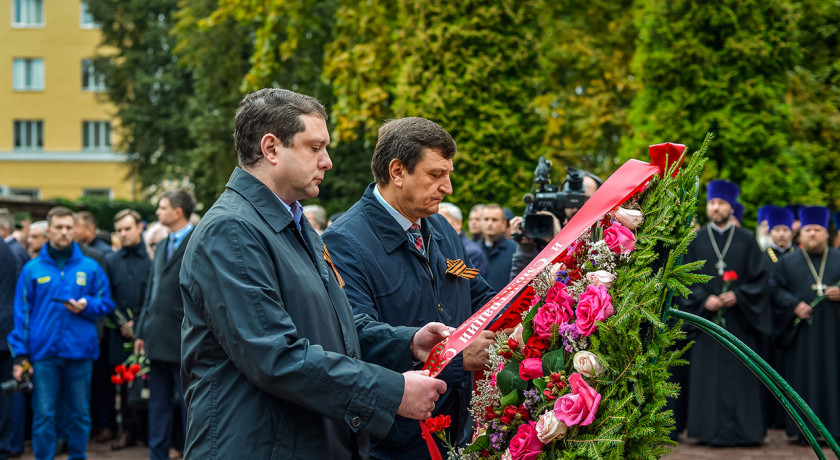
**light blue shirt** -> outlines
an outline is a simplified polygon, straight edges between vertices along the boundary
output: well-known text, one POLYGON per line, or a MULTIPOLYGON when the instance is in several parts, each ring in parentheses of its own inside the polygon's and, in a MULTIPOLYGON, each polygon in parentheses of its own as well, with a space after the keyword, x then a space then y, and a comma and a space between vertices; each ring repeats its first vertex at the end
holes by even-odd
POLYGON ((176 232, 172 233, 170 236, 172 243, 170 243, 173 251, 177 249, 186 236, 194 227, 192 223, 188 223, 186 226, 176 232))
POLYGON ((403 229, 406 233, 410 226, 415 223, 420 227, 420 221, 416 222, 413 222, 393 208, 382 196, 379 190, 378 185, 375 185, 373 193, 376 198, 403 229))
POLYGON ((302 207, 298 201, 295 201, 291 206, 284 202, 280 197, 275 194, 275 195, 292 217, 298 229, 301 230, 300 220, 303 212, 302 207))

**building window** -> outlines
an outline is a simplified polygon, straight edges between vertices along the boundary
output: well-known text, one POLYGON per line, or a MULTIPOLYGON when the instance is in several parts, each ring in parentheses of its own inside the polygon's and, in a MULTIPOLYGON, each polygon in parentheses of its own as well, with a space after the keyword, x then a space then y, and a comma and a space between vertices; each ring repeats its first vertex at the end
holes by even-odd
POLYGON ((88 150, 111 150, 111 127, 109 121, 84 121, 82 127, 83 131, 82 135, 83 139, 83 149, 88 150))
POLYGON ((13 27, 42 27, 44 23, 43 4, 43 0, 13 0, 12 23, 13 27))
POLYGON ((38 58, 30 59, 18 58, 13 60, 13 89, 20 91, 32 91, 44 89, 44 64, 43 59, 38 58))
POLYGON ((101 73, 96 71, 93 59, 82 59, 82 89, 86 91, 106 91, 104 77, 101 73))
POLYGON ((13 127, 14 147, 15 150, 42 150, 44 145, 43 140, 43 121, 23 120, 16 120, 13 127))
POLYGON ((80 27, 84 29, 90 29, 97 28, 98 24, 94 20, 89 10, 88 0, 82 0, 81 2, 80 23, 80 27))
POLYGON ((112 199, 112 190, 109 188, 103 188, 101 189, 97 188, 91 189, 86 187, 83 191, 83 198, 99 198, 112 199))
POLYGON ((8 190, 8 196, 22 198, 26 198, 34 200, 40 200, 40 189, 36 188, 11 188, 11 186, 8 190))

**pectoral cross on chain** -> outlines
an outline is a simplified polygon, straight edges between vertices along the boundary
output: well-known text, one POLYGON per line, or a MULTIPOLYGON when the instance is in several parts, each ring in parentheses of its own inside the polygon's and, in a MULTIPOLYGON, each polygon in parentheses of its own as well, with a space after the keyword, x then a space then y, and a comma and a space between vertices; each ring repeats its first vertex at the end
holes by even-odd
POLYGON ((720 276, 722 276, 727 265, 722 259, 720 259, 715 263, 715 267, 717 268, 719 277, 720 276))
POLYGON ((824 284, 811 284, 811 289, 816 291, 819 298, 820 297, 825 296, 825 291, 824 291, 828 286, 824 284))

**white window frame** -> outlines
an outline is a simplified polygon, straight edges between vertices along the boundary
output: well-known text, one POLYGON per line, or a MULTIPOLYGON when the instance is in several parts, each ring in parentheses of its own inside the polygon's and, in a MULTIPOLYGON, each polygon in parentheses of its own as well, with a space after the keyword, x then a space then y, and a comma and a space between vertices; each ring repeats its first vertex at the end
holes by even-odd
POLYGON ((112 137, 111 122, 106 120, 84 120, 82 123, 82 150, 87 151, 111 151, 112 145, 112 137))
POLYGON ((44 27, 44 0, 11 0, 11 17, 12 27, 17 28, 40 28, 44 27), (19 16, 21 20, 17 20, 19 16))
POLYGON ((93 59, 82 59, 81 64, 81 68, 82 90, 89 92, 103 92, 108 91, 104 81, 104 76, 100 73, 96 72, 93 59))
POLYGON ((91 15, 88 10, 88 0, 81 0, 80 9, 80 29, 95 29, 99 28, 99 24, 94 21, 91 15))
POLYGON ((40 200, 41 196, 41 190, 38 188, 30 188, 12 187, 8 187, 6 196, 24 198, 28 198, 34 200, 40 200))
POLYGON ((113 189, 109 188, 84 188, 82 192, 82 198, 91 197, 105 198, 111 201, 113 198, 113 189))
POLYGON ((16 120, 13 121, 12 129, 13 149, 16 151, 43 151, 44 147, 44 124, 43 120, 16 120), (21 140, 21 145, 18 145, 18 140, 24 138, 29 138, 25 146, 23 140, 21 140), (40 145, 36 144, 40 141, 40 145))
POLYGON ((12 69, 12 82, 13 90, 18 91, 43 91, 45 86, 44 81, 44 60, 41 58, 14 58, 12 69))

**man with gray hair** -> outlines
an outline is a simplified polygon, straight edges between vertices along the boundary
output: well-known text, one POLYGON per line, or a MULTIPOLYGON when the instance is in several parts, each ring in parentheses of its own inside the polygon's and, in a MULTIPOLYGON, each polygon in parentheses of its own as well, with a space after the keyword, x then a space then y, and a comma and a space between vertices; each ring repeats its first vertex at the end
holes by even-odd
POLYGON ((320 236, 327 227, 327 215, 325 209, 319 205, 308 205, 303 207, 303 213, 309 222, 320 236))
POLYGON ((453 227, 458 234, 464 246, 468 256, 479 273, 482 277, 486 276, 488 268, 488 263, 487 258, 483 250, 477 244, 467 237, 463 229, 463 216, 459 208, 454 204, 447 202, 442 202, 439 207, 439 212, 453 227))
POLYGON ((47 222, 44 220, 40 220, 32 223, 29 228, 29 234, 26 240, 27 246, 27 250, 31 259, 37 256, 43 246, 48 240, 46 233, 47 227, 47 222))

